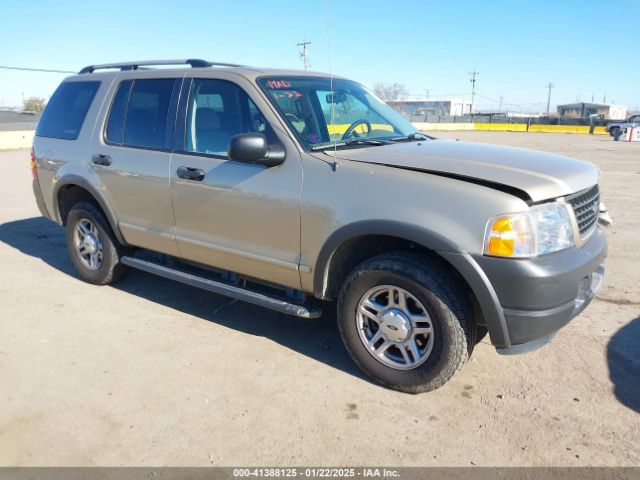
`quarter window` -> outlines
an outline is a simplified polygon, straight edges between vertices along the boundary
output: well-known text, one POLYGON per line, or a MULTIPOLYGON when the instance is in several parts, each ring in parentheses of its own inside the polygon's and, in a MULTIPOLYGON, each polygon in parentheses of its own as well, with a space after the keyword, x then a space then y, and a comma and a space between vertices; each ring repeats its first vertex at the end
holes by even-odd
POLYGON ((99 81, 90 81, 86 82, 67 82, 60 85, 51 98, 41 118, 36 131, 36 136, 72 140, 77 139, 93 99, 100 85, 99 81))

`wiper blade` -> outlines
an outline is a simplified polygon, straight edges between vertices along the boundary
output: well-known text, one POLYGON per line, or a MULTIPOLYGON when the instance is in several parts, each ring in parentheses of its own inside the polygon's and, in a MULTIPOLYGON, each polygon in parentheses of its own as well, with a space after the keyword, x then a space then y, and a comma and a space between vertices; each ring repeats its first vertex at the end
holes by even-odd
POLYGON ((390 138, 390 140, 395 142, 408 141, 414 141, 427 140, 431 137, 429 137, 421 133, 415 132, 408 135, 399 137, 390 138))
POLYGON ((391 143, 383 140, 370 139, 362 138, 356 138, 343 142, 333 143, 331 144, 312 147, 311 148, 312 151, 318 151, 330 149, 343 147, 351 145, 365 145, 378 146, 387 145, 391 143))
POLYGON ((357 138, 345 142, 346 145, 358 144, 369 145, 376 145, 374 146, 386 145, 390 143, 387 141, 375 139, 357 138))

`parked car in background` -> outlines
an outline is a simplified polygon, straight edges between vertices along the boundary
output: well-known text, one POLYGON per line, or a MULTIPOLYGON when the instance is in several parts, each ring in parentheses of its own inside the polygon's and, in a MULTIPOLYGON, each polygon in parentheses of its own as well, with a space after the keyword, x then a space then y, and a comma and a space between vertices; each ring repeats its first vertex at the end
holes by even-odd
POLYGON ((629 117, 626 121, 610 122, 606 125, 605 129, 612 137, 616 137, 616 132, 621 131, 627 126, 634 123, 636 124, 640 124, 640 114, 636 114, 629 117))

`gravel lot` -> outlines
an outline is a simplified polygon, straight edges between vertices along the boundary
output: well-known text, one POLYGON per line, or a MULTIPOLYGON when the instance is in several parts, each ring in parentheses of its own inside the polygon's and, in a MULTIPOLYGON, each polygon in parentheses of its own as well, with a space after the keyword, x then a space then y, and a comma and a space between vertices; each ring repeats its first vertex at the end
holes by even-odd
POLYGON ((559 333, 553 343, 534 353, 516 357, 500 357, 486 340, 476 348, 472 360, 454 380, 434 393, 413 396, 386 390, 365 380, 343 350, 332 313, 314 322, 295 319, 136 272, 115 287, 96 287, 78 281, 66 253, 62 228, 39 217, 31 191, 28 151, 0 152, 0 287, 0 465, 105 465, 226 465, 386 465, 533 466, 640 465, 640 250, 640 144, 613 142, 608 136, 491 132, 440 132, 437 136, 547 150, 592 161, 602 169, 602 195, 616 223, 610 231, 610 250, 604 287, 589 309, 559 333))

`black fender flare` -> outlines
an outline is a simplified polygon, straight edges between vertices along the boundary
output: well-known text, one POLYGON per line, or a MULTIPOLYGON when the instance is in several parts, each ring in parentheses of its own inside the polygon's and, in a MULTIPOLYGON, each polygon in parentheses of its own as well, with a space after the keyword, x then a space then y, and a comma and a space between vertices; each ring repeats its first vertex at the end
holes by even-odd
POLYGON ((397 221, 389 220, 369 220, 360 221, 345 225, 336 230, 327 238, 318 255, 314 270, 313 289, 314 295, 318 298, 325 298, 326 283, 333 255, 341 245, 350 240, 359 237, 369 235, 384 235, 403 239, 417 244, 434 251, 460 251, 456 244, 440 234, 418 226, 397 221))
POLYGON ((55 220, 62 225, 62 220, 58 203, 59 193, 61 189, 70 185, 74 185, 82 188, 87 191, 95 200, 105 214, 113 232, 118 240, 123 245, 127 245, 118 226, 117 218, 113 210, 108 203, 95 187, 90 184, 86 179, 74 174, 68 174, 58 179, 53 190, 53 203, 55 220))
POLYGON ((314 296, 321 299, 326 299, 326 286, 333 255, 344 242, 361 236, 372 235, 385 235, 403 239, 409 241, 433 251, 450 264, 466 281, 477 300, 487 325, 492 343, 502 349, 511 346, 503 310, 500 304, 496 293, 488 278, 479 266, 468 253, 462 251, 455 243, 438 233, 418 226, 390 220, 372 220, 357 222, 343 226, 329 236, 319 253, 314 271, 313 288, 314 296))

